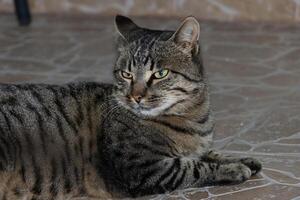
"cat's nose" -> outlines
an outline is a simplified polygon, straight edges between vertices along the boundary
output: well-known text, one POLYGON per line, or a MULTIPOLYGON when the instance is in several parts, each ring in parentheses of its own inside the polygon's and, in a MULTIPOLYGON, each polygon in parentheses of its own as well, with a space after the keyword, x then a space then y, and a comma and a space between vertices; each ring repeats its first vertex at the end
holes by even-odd
POLYGON ((133 98, 136 102, 137 103, 139 104, 141 102, 142 98, 142 96, 140 95, 137 95, 133 96, 133 98))

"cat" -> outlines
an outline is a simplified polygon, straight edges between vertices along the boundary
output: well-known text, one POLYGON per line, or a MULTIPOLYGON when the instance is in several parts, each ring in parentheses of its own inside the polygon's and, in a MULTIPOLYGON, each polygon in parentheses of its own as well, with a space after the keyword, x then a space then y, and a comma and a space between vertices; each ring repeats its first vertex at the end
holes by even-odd
POLYGON ((203 67, 199 42, 200 34, 200 25, 194 17, 187 17, 176 31, 164 31, 141 28, 128 18, 118 15, 115 20, 117 35, 117 57, 113 71, 115 80, 114 84, 105 84, 92 82, 70 83, 63 85, 33 84, 0 84, 0 198, 12 200, 17 199, 74 199, 78 198, 97 199, 104 199, 124 197, 137 197, 146 195, 170 192, 174 190, 227 183, 238 183, 246 180, 260 171, 262 167, 259 161, 251 157, 239 158, 225 156, 211 149, 214 124, 210 109, 209 92, 206 75, 203 67))

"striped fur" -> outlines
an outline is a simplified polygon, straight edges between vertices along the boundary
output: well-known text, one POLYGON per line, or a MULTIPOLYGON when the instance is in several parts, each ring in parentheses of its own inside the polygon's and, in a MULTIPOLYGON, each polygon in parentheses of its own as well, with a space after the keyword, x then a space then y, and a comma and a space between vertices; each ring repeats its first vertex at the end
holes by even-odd
POLYGON ((96 141, 97 135, 96 133, 99 127, 103 110, 107 108, 105 104, 106 100, 110 96, 113 86, 93 83, 79 83, 61 86, 47 85, 0 85, 0 176, 1 180, 0 191, 0 199, 63 199, 69 196, 79 196, 88 194, 89 189, 86 183, 90 177, 89 171, 96 171, 92 165, 97 147, 96 141))
POLYGON ((95 199, 105 199, 115 197, 138 196, 172 191, 178 189, 230 182, 242 182, 260 170, 261 164, 253 158, 239 158, 225 157, 220 154, 210 150, 213 133, 213 121, 210 111, 208 87, 202 63, 197 35, 199 31, 195 19, 187 18, 176 32, 168 31, 156 31, 140 28, 127 18, 118 16, 116 22, 119 34, 118 50, 119 54, 114 71, 116 81, 114 85, 94 83, 74 83, 63 85, 30 84, 16 85, 0 84, 0 199, 73 199, 84 197, 95 199), (153 73, 168 67, 169 73, 165 78, 157 80, 153 77, 153 73), (122 70, 130 73, 133 78, 129 81, 121 77, 122 70), (136 96, 141 97, 137 102, 136 96))

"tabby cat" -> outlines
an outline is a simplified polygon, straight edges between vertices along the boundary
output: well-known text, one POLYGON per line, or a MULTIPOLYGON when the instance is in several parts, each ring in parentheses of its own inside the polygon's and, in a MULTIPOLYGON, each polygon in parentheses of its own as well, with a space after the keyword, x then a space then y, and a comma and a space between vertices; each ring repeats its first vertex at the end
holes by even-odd
POLYGON ((261 164, 253 158, 238 158, 228 157, 210 150, 213 132, 213 121, 210 110, 208 86, 202 63, 199 43, 200 29, 198 22, 192 17, 186 18, 175 32, 154 30, 139 27, 127 17, 116 16, 116 24, 118 39, 118 56, 114 69, 115 85, 95 83, 72 83, 64 85, 28 84, 0 84, 0 198, 4 200, 25 199, 45 200, 56 199, 73 199, 85 197, 89 199, 105 199, 117 197, 135 197, 144 195, 169 192, 178 189, 225 183, 236 183, 244 181, 261 170, 261 164))

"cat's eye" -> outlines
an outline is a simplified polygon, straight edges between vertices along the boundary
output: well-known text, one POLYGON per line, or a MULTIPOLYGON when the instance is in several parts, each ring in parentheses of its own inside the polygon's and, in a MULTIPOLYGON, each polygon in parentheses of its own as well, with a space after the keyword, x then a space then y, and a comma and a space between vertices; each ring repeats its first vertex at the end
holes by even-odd
POLYGON ((133 76, 131 76, 133 75, 124 71, 121 71, 120 73, 123 78, 128 79, 132 79, 133 76))
POLYGON ((160 70, 154 73, 153 76, 153 77, 157 79, 161 79, 165 77, 169 74, 169 70, 167 69, 163 69, 161 70, 160 70))

